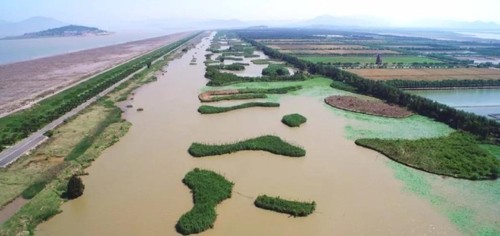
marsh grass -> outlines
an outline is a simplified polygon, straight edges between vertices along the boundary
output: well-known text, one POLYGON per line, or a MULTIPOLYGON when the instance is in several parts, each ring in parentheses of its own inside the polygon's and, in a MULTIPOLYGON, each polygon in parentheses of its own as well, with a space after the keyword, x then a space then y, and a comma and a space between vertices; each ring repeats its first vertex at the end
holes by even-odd
POLYGON ((297 113, 293 113, 295 114, 291 114, 283 116, 282 121, 281 119, 282 123, 283 123, 290 127, 299 127, 299 126, 307 121, 307 118, 297 113))
POLYGON ((245 103, 238 105, 227 107, 219 107, 213 106, 203 105, 198 108, 198 112, 202 114, 210 114, 221 113, 239 109, 241 109, 253 107, 279 107, 280 105, 279 103, 267 102, 248 102, 250 103, 245 103))
POLYGON ((189 147, 188 152, 194 157, 201 157, 227 154, 240 151, 247 150, 255 150, 266 151, 274 154, 287 156, 292 157, 300 157, 305 156, 306 152, 303 148, 295 146, 287 142, 276 136, 266 135, 230 144, 224 144, 220 145, 210 144, 194 143, 189 147))
POLYGON ((478 141, 471 135, 463 132, 455 132, 446 137, 430 138, 414 140, 403 140, 399 139, 395 140, 385 139, 359 139, 355 141, 355 144, 375 150, 385 155, 391 159, 411 167, 431 173, 459 178, 474 180, 497 179, 500 171, 500 161, 487 151, 480 146, 478 141))
POLYGON ((264 209, 273 211, 281 213, 289 214, 295 217, 301 217, 309 215, 314 212, 316 206, 316 202, 303 202, 286 200, 279 197, 271 197, 266 195, 258 196, 254 203, 258 207, 264 209))
POLYGON ((216 205, 226 199, 231 198, 232 189, 234 184, 226 179, 222 176, 212 171, 195 168, 195 169, 187 173, 182 182, 189 187, 193 195, 194 206, 190 211, 181 216, 175 227, 178 232, 184 235, 199 233, 213 227, 217 216, 215 209, 216 205))

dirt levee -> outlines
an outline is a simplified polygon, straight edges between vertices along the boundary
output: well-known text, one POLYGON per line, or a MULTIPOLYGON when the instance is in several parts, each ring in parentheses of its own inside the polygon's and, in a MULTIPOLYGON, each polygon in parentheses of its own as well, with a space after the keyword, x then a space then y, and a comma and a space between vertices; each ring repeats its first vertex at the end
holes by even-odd
POLYGON ((122 63, 128 60, 152 50, 186 37, 190 33, 184 32, 165 36, 110 46, 75 52, 71 53, 4 65, 0 65, 0 114, 4 114, 31 103, 31 102, 49 95, 57 91, 75 83, 87 77, 122 63))

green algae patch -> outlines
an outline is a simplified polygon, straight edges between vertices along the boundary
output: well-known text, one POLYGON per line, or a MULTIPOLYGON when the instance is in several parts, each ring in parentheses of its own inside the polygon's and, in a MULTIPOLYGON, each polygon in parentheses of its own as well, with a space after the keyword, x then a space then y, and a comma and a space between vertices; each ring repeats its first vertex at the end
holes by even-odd
POLYGON ((446 137, 412 140, 361 139, 355 140, 355 144, 375 150, 385 155, 391 159, 414 168, 436 174, 458 178, 475 180, 496 179, 500 171, 500 162, 491 154, 480 147, 478 142, 469 134, 456 132, 446 137))
POLYGON ((181 216, 175 227, 178 232, 184 235, 199 233, 213 227, 217 216, 215 209, 216 206, 224 200, 230 198, 232 193, 233 183, 227 180, 222 176, 212 171, 195 168, 195 169, 187 173, 182 182, 192 190, 194 206, 190 211, 181 216))
POLYGON ((221 144, 223 145, 210 144, 194 143, 189 147, 188 152, 194 157, 201 157, 219 155, 227 154, 240 151, 247 150, 252 150, 257 151, 257 150, 270 152, 270 153, 292 157, 300 157, 305 156, 306 152, 305 150, 299 147, 293 145, 287 142, 276 136, 266 135, 230 144, 221 144))
POLYGON ((258 196, 254 203, 256 207, 277 212, 282 213, 288 214, 295 217, 300 217, 307 216, 313 213, 316 207, 316 202, 303 202, 287 200, 283 199, 279 197, 271 197, 266 195, 258 196))

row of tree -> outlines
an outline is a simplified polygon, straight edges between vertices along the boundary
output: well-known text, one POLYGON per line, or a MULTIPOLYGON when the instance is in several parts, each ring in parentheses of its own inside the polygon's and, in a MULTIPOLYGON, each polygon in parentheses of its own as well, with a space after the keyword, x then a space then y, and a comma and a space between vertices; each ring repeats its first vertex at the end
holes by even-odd
POLYGON ((500 142, 500 123, 485 117, 462 111, 434 101, 429 99, 407 93, 395 87, 380 81, 369 80, 350 72, 341 70, 333 66, 317 64, 301 60, 293 56, 281 53, 254 40, 251 32, 239 31, 240 37, 264 52, 269 57, 283 60, 303 70, 307 70, 312 74, 320 74, 328 77, 334 80, 338 80, 357 88, 357 92, 376 97, 391 103, 397 104, 405 107, 419 114, 447 124, 453 128, 463 130, 495 142, 500 142))

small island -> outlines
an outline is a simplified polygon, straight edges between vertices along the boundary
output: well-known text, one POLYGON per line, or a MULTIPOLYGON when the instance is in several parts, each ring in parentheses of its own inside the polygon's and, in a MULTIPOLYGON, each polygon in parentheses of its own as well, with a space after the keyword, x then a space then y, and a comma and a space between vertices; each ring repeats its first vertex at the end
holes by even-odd
POLYGON ((91 27, 75 25, 68 25, 62 27, 49 29, 41 31, 29 33, 26 33, 22 35, 16 36, 11 36, 2 38, 6 40, 25 39, 44 38, 61 37, 65 37, 86 36, 95 36, 108 35, 112 33, 99 29, 95 27, 91 27))

